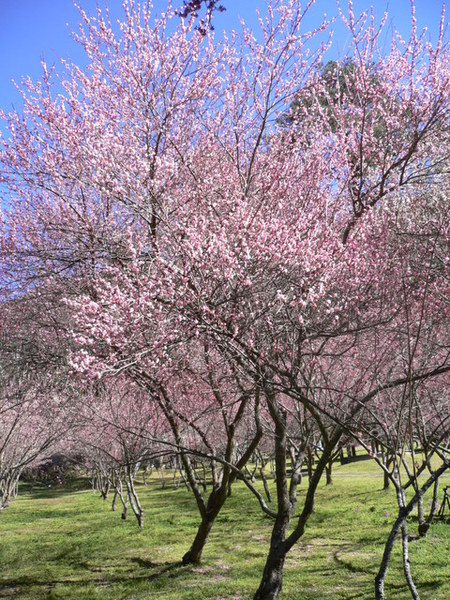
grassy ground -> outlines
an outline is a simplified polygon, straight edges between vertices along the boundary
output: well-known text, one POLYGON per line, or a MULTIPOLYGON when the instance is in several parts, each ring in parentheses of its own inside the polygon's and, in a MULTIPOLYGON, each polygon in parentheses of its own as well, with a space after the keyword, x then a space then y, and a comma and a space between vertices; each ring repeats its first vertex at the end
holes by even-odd
MULTIPOLYGON (((256 503, 238 483, 213 529, 200 567, 182 567, 179 562, 195 534, 198 517, 192 497, 185 489, 162 488, 156 479, 146 487, 140 486, 147 526, 140 532, 132 513, 126 522, 121 520, 119 511, 112 513, 109 502, 104 502, 79 482, 69 488, 35 488, 31 493, 24 485, 20 495, 0 517, 0 598, 85 600, 97 599, 238 600, 250 599, 258 584, 270 535, 271 521, 262 515, 256 503)), ((382 491, 382 478, 377 476, 376 467, 370 461, 335 467, 334 485, 320 487, 315 513, 311 518, 306 535, 287 558, 282 600, 373 599, 373 581, 387 534, 393 522, 395 503, 392 491, 382 491)), ((450 535, 449 522, 436 522, 425 539, 410 543, 412 570, 422 598, 447 600, 450 596, 450 535)), ((401 569, 400 546, 397 542, 387 581, 387 597, 397 600, 410 598, 401 569)), ((411 533, 415 533, 416 523, 410 520, 411 533)), ((450 484, 448 477, 443 479, 443 484, 450 484)))

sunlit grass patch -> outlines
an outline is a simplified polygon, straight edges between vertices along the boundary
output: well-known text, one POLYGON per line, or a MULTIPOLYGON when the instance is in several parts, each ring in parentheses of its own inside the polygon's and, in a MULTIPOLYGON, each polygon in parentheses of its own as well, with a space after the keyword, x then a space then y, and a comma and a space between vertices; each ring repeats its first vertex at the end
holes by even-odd
MULTIPOLYGON (((200 519, 193 498, 185 488, 161 487, 158 480, 152 479, 148 486, 138 485, 145 512, 145 530, 139 530, 132 514, 123 522, 119 509, 112 513, 110 501, 103 501, 89 489, 81 489, 82 481, 68 489, 36 488, 31 492, 25 485, 18 497, 0 517, 0 549, 1 557, 0 597, 23 599, 56 599, 135 600, 159 598, 167 600, 230 599, 250 600, 259 582, 269 541, 272 524, 241 484, 237 484, 213 528, 200 566, 181 566, 181 558, 194 537, 200 519)), ((320 485, 315 507, 304 536, 287 556, 282 598, 291 600, 350 599, 361 600, 373 598, 373 582, 386 538, 396 513, 396 501, 392 490, 382 490, 382 478, 375 477, 367 469, 372 460, 341 466, 336 462, 334 482, 331 486, 320 485)), ((448 523, 435 522, 426 537, 410 544, 412 571, 423 598, 446 600, 450 595, 448 557, 450 553, 450 533, 448 523)), ((410 597, 402 572, 400 545, 396 544, 386 583, 387 598, 405 600, 410 597)), ((411 518, 411 532, 415 532, 417 523, 411 518)), ((299 494, 300 507, 304 485, 299 494)))

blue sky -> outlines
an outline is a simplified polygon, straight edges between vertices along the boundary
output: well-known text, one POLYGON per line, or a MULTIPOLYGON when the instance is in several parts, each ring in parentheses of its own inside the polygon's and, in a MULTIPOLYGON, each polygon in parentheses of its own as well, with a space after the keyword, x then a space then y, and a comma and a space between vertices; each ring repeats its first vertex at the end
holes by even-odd
MULTIPOLYGON (((69 57, 82 65, 83 59, 82 49, 71 40, 70 32, 77 29, 78 13, 73 4, 73 0, 0 0, 0 107, 7 111, 13 106, 20 108, 20 100, 11 80, 19 81, 23 75, 29 75, 34 79, 39 78, 41 70, 40 61, 43 56, 48 64, 58 63, 59 59, 69 57)), ((255 8, 264 9, 265 4, 264 0, 222 0, 227 12, 216 15, 215 24, 217 30, 239 28, 238 16, 242 16, 248 24, 255 24, 255 8)), ((406 35, 410 24, 410 0, 354 0, 355 12, 374 6, 376 14, 380 16, 388 5, 390 17, 389 22, 406 35)), ((419 27, 428 26, 432 37, 436 35, 443 2, 439 0, 416 0, 416 12, 419 27)), ((312 20, 325 12, 330 15, 336 13, 335 0, 318 0, 312 20)), ((346 34, 338 28, 335 37, 336 51, 340 54, 344 54, 346 42, 346 34)), ((121 0, 109 0, 110 11, 113 17, 121 15, 121 0)), ((88 12, 95 11, 97 0, 78 0, 88 12)), ((162 10, 166 5, 166 0, 154 0, 155 10, 162 10)), ((182 5, 182 0, 173 0, 175 4, 182 5)), ((346 0, 341 0, 342 6, 346 5, 346 0)), ((101 6, 105 0, 100 0, 101 6)))

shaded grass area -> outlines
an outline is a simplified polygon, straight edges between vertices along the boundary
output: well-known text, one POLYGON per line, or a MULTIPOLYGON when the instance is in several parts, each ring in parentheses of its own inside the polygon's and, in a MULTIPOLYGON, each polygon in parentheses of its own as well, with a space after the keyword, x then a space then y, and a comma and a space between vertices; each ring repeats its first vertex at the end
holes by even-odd
MULTIPOLYGON (((246 600, 251 598, 258 585, 270 536, 271 520, 260 512, 256 502, 238 482, 213 529, 205 550, 202 564, 195 567, 181 565, 180 560, 192 541, 198 522, 197 510, 192 497, 185 489, 162 488, 155 478, 147 486, 139 485, 139 491, 145 511, 145 529, 140 532, 132 514, 122 522, 119 509, 112 513, 109 501, 104 502, 79 480, 67 488, 22 488, 20 495, 0 517, 0 598, 35 599, 122 599, 133 600, 160 598, 170 600, 225 599, 246 600)), ((287 558, 282 598, 290 600, 357 599, 373 599, 373 583, 385 540, 396 514, 394 492, 381 490, 383 480, 374 476, 372 462, 363 462, 342 466, 335 464, 334 485, 320 487, 316 506, 305 535, 287 558)), ((435 522, 426 538, 410 543, 412 570, 422 598, 447 600, 450 596, 450 528, 447 522, 435 522)), ((397 542, 386 586, 387 597, 401 600, 410 598, 402 573, 400 546, 397 542)), ((410 524, 411 533, 416 533, 416 524, 412 518, 410 524)), ((447 475, 442 484, 450 483, 447 475)))

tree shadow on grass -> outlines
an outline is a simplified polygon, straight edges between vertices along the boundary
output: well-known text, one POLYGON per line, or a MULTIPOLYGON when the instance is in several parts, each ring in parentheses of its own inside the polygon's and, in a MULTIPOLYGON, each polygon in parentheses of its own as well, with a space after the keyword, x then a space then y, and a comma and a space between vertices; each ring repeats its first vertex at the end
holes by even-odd
MULTIPOLYGON (((147 569, 158 569, 156 572, 148 576, 148 580, 152 581, 171 571, 175 571, 176 569, 184 566, 181 561, 172 562, 164 563, 155 563, 150 560, 146 560, 139 557, 133 557, 130 562, 138 564, 141 567, 147 569)), ((184 567, 184 572, 186 569, 184 567)))
POLYGON ((29 482, 24 482, 20 484, 19 492, 20 496, 28 494, 37 499, 52 499, 70 495, 78 492, 89 491, 91 487, 88 481, 80 478, 69 481, 65 485, 55 484, 46 484, 41 482, 37 482, 33 484, 29 482))
POLYGON ((162 566, 164 566, 160 563, 156 563, 149 560, 142 559, 141 557, 131 557, 130 561, 139 565, 140 567, 148 569, 153 569, 162 566))
POLYGON ((169 577, 172 578, 176 577, 189 570, 189 566, 184 566, 181 561, 178 561, 174 563, 168 563, 167 566, 154 573, 148 577, 148 581, 150 582, 154 581, 167 574, 170 573, 169 577))
POLYGON ((345 553, 351 551, 349 550, 357 551, 363 547, 363 544, 348 544, 336 550, 333 554, 333 558, 335 563, 341 567, 352 573, 359 573, 364 574, 371 573, 375 577, 376 572, 376 568, 372 566, 365 565, 361 567, 353 564, 350 560, 346 560, 339 555, 345 553))
POLYGON ((154 563, 151 561, 142 559, 138 557, 134 557, 130 561, 137 564, 143 568, 155 571, 152 573, 143 573, 139 574, 134 571, 130 571, 122 574, 112 574, 97 568, 91 568, 86 565, 86 569, 97 574, 91 577, 49 579, 47 575, 45 578, 24 576, 16 578, 5 579, 0 582, 0 598, 8 598, 10 597, 19 598, 23 595, 30 599, 30 591, 38 589, 40 596, 45 590, 49 592, 58 585, 62 585, 81 588, 93 584, 96 586, 107 586, 124 583, 141 582, 145 581, 152 582, 169 573, 171 578, 180 575, 190 569, 182 564, 181 561, 165 563, 154 563))

